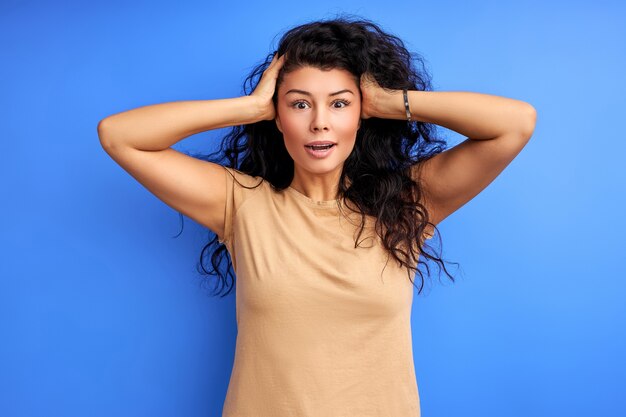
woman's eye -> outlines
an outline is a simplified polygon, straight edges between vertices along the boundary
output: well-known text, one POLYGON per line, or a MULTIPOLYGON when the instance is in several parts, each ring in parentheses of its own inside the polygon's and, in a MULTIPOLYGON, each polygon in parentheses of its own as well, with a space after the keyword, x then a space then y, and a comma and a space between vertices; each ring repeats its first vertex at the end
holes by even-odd
MULTIPOLYGON (((335 108, 341 108, 345 107, 350 104, 348 101, 344 100, 338 100, 333 103, 333 104, 335 108), (342 106, 337 106, 338 103, 344 105, 342 106)), ((291 106, 297 109, 304 109, 307 107, 301 107, 309 104, 304 101, 296 101, 291 104, 291 106)))

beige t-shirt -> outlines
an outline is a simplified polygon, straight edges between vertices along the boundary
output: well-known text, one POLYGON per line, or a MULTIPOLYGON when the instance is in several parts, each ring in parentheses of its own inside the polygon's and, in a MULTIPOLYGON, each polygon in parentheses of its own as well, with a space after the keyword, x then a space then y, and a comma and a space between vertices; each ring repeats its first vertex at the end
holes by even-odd
POLYGON ((337 201, 315 201, 291 187, 277 193, 262 177, 254 177, 224 166, 227 185, 227 195, 224 237, 219 237, 230 253, 236 275, 236 314, 238 330, 234 363, 223 410, 223 417, 414 417, 421 415, 413 358, 410 319, 414 288, 405 269, 387 254, 373 228, 373 218, 368 217, 357 248, 354 241, 362 218, 337 201), (248 189, 238 184, 228 172, 232 173, 242 185, 255 188, 248 189))

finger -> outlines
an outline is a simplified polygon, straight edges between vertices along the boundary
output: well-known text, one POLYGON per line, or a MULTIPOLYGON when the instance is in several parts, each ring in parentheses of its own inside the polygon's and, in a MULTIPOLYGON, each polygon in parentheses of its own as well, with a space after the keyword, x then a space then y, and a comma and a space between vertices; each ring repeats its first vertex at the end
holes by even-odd
POLYGON ((277 66, 280 66, 281 58, 278 58, 276 55, 268 68, 268 70, 274 71, 277 66))
POLYGON ((272 62, 268 68, 269 71, 274 72, 278 72, 283 65, 284 61, 284 55, 283 55, 277 60, 272 62))
POLYGON ((286 54, 284 54, 280 56, 276 62, 278 66, 282 66, 282 64, 283 64, 285 60, 286 54))
POLYGON ((278 54, 276 51, 273 56, 269 66, 268 67, 268 68, 272 66, 277 60, 277 56, 278 54))

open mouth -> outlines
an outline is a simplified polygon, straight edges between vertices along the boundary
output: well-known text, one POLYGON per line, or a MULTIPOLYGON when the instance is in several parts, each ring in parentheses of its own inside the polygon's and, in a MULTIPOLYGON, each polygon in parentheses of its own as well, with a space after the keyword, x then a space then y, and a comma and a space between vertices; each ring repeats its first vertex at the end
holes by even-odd
POLYGON ((306 150, 308 154, 315 158, 325 158, 332 153, 336 144, 330 144, 326 145, 305 145, 306 150))
POLYGON ((332 147, 336 145, 334 144, 330 144, 326 145, 305 145, 305 147, 309 148, 309 149, 321 151, 330 149, 332 147))

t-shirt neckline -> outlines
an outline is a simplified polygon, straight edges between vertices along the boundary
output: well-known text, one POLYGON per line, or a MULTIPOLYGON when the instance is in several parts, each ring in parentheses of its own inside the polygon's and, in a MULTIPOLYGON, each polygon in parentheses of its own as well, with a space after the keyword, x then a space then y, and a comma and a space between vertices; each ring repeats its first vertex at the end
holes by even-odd
POLYGON ((297 198, 306 203, 313 206, 321 208, 334 208, 338 207, 338 199, 334 200, 314 200, 303 194, 294 188, 289 185, 286 189, 293 195, 297 198))

